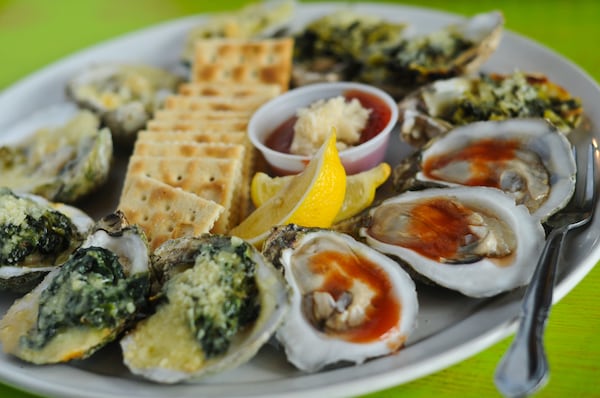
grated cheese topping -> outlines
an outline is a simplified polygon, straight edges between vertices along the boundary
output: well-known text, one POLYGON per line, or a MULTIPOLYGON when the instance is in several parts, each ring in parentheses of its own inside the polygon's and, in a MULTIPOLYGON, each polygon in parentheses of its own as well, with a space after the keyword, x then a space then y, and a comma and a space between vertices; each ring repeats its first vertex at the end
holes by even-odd
POLYGON ((43 209, 32 201, 21 198, 11 195, 3 195, 2 199, 0 202, 0 225, 8 225, 21 226, 26 223, 26 216, 29 215, 36 219, 42 216, 43 209))

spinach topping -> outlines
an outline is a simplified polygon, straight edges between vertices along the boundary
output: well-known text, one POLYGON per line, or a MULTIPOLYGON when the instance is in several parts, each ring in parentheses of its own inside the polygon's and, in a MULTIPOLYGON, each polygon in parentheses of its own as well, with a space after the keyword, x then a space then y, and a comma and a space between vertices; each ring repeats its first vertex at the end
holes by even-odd
POLYGON ((453 60, 475 45, 472 41, 466 39, 459 34, 452 32, 448 32, 442 31, 441 33, 429 35, 411 40, 403 40, 396 48, 389 50, 390 59, 389 62, 389 67, 392 71, 397 68, 403 69, 412 68, 420 70, 425 73, 430 69, 444 69, 450 66, 453 60))
POLYGON ((137 313, 138 309, 144 305, 149 287, 148 275, 144 273, 127 278, 117 256, 109 250, 99 247, 89 247, 76 250, 49 285, 41 294, 39 302, 39 310, 36 328, 22 338, 25 345, 34 349, 41 349, 54 337, 65 330, 75 327, 105 328, 114 329, 123 325, 137 313))
MULTIPOLYGON (((18 209, 13 211, 25 211, 23 222, 16 224, 8 222, 0 226, 0 265, 13 265, 21 263, 29 256, 37 255, 52 262, 64 252, 74 245, 74 241, 79 242, 79 235, 76 228, 67 216, 59 212, 49 209, 44 209, 33 201, 23 198, 18 198, 19 201, 25 201, 26 207, 22 210, 18 209)), ((0 192, 7 195, 11 195, 16 198, 12 193, 0 192)))
MULTIPOLYGON (((257 319, 260 310, 259 293, 255 278, 255 264, 250 253, 250 248, 246 243, 232 244, 231 238, 220 237, 199 248, 194 267, 175 277, 170 281, 176 284, 175 290, 186 297, 181 298, 186 304, 188 320, 193 333, 203 349, 207 359, 224 354, 228 350, 235 335, 257 319)), ((169 293, 169 300, 175 299, 169 293)))
POLYGON ((581 109, 580 101, 566 95, 559 96, 556 89, 545 79, 528 78, 525 74, 518 72, 504 78, 493 75, 482 75, 480 83, 474 84, 470 91, 465 92, 462 98, 449 106, 442 113, 441 118, 457 125, 461 125, 482 120, 501 120, 522 117, 534 117, 545 118, 562 130, 574 128, 577 123, 581 109))
POLYGON ((405 24, 387 22, 380 18, 346 11, 342 11, 325 16, 314 21, 294 36, 294 60, 298 63, 309 62, 313 70, 324 71, 332 68, 342 75, 344 80, 352 80, 357 78, 376 60, 380 59, 385 50, 396 45, 401 39, 401 35, 405 28, 405 24))

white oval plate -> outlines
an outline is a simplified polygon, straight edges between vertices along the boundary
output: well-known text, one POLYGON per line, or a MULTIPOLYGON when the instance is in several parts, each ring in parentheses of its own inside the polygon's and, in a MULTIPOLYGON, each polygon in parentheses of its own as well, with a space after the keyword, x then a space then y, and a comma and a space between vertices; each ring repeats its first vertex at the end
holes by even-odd
MULTIPOLYGON (((270 346, 266 347, 248 364, 197 383, 173 385, 159 385, 133 377, 121 363, 119 347, 115 344, 105 348, 88 360, 68 365, 34 366, 0 354, 0 379, 19 388, 49 396, 90 397, 174 397, 290 396, 299 397, 324 396, 331 397, 357 395, 400 384, 440 370, 487 348, 512 332, 515 328, 521 290, 486 300, 474 300, 443 290, 419 286, 420 313, 417 328, 405 348, 395 355, 371 361, 362 365, 331 370, 313 374, 302 374, 287 363, 282 353, 270 346)), ((155 26, 85 50, 51 65, 10 87, 0 95, 0 131, 42 108, 66 101, 64 90, 66 81, 82 68, 100 61, 143 62, 171 68, 177 65, 186 32, 203 18, 191 17, 155 26)), ((591 126, 600 126, 600 109, 593 106, 600 103, 600 87, 578 67, 534 42, 506 31, 500 46, 484 67, 485 71, 510 72, 517 68, 524 71, 544 73, 582 99, 591 126)), ((599 234, 600 216, 588 229, 574 233, 565 249, 558 282, 555 292, 555 302, 565 296, 593 267, 600 258, 599 234)), ((409 21, 420 31, 431 30, 462 19, 455 15, 417 8, 378 4, 356 4, 356 8, 361 12, 399 21, 409 21)), ((299 5, 295 22, 300 25, 341 5, 325 4, 299 5)), ((406 153, 406 148, 397 140, 393 140, 387 159, 394 164, 406 153)), ((103 202, 114 203, 120 192, 120 176, 112 176, 113 190, 105 190, 103 202)), ((110 207, 90 203, 88 211, 96 215, 113 211, 110 207)), ((3 293, 0 297, 0 311, 4 312, 16 297, 3 293)), ((572 139, 587 142, 592 135, 588 132, 577 132, 572 139)), ((121 172, 127 159, 116 166, 121 172)), ((599 130, 593 133, 598 139, 599 130)))

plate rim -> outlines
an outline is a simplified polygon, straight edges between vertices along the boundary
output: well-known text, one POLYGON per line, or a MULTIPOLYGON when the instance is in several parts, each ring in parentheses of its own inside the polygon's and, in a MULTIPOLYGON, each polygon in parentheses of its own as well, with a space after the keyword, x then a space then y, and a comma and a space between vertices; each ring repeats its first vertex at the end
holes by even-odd
MULTIPOLYGON (((384 374, 369 377, 369 381, 376 379, 377 389, 365 386, 364 380, 354 380, 342 389, 337 385, 305 389, 282 395, 293 397, 303 397, 315 392, 326 393, 330 396, 346 396, 349 392, 353 395, 377 391, 407 382, 441 370, 479 353, 515 331, 518 321, 515 314, 514 318, 503 321, 476 338, 433 357, 425 359, 426 365, 407 371, 400 377, 392 370, 384 374)), ((10 95, 47 78, 56 69, 78 62, 80 58, 120 42, 134 39, 147 33, 163 29, 168 30, 176 26, 195 23, 207 17, 209 13, 186 16, 164 21, 107 39, 64 56, 21 78, 0 91, 0 104, 10 95)), ((51 383, 45 380, 31 380, 32 376, 26 372, 19 374, 0 366, 0 382, 22 390, 44 395, 81 397, 82 390, 76 391, 57 382, 51 383)), ((553 303, 555 304, 563 298, 594 268, 600 258, 600 247, 595 245, 586 259, 560 281, 555 290, 553 303)), ((585 70, 570 59, 543 44, 505 28, 503 34, 536 47, 551 56, 559 59, 587 80, 596 91, 600 92, 600 86, 585 70)), ((351 3, 355 6, 400 10, 407 9, 428 13, 434 13, 443 18, 461 19, 467 16, 432 8, 390 3, 370 2, 351 3)), ((297 7, 320 8, 334 8, 344 6, 348 3, 298 3, 297 7)), ((113 397, 112 393, 92 393, 86 397, 113 397)), ((166 388, 164 394, 182 393, 166 388)), ((163 386, 152 384, 152 387, 164 388, 163 386)), ((282 396, 281 392, 276 392, 276 396, 282 396)), ((22 364, 16 364, 23 370, 22 364)), ((203 385, 191 385, 197 388, 203 385)), ((0 357, 0 364, 5 361, 0 357)), ((69 365, 56 365, 60 367, 69 365)))

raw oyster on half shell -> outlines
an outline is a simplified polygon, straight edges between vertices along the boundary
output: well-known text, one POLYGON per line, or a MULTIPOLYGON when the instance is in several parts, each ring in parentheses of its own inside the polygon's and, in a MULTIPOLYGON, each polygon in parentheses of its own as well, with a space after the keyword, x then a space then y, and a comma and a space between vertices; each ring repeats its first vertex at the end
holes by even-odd
POLYGON ((28 194, 17 194, 6 188, 0 188, 0 290, 9 290, 22 293, 29 291, 37 285, 45 275, 65 261, 68 257, 83 241, 95 222, 82 211, 74 207, 58 203, 50 202, 39 196, 28 194))
POLYGON ((512 196, 518 204, 524 204, 535 218, 543 221, 567 205, 575 189, 576 167, 574 156, 569 142, 566 137, 558 132, 557 128, 542 119, 511 119, 502 121, 477 122, 454 128, 445 134, 434 139, 417 154, 402 161, 394 170, 392 179, 395 189, 400 192, 434 186, 485 186, 497 188, 512 196))
POLYGON ((147 241, 140 229, 135 226, 128 226, 121 213, 114 213, 100 220, 81 246, 58 268, 50 272, 36 288, 13 304, 0 322, 0 341, 5 352, 32 363, 41 364, 55 363, 86 358, 117 337, 125 328, 129 326, 146 306, 150 284, 149 259, 147 241))
POLYGON ((253 246, 239 238, 207 234, 197 237, 186 237, 168 241, 159 246, 153 254, 153 267, 157 272, 162 285, 157 295, 158 301, 154 314, 138 323, 134 329, 120 341, 126 366, 134 373, 154 381, 169 383, 198 378, 238 366, 252 358, 260 348, 273 334, 288 307, 288 291, 281 275, 253 246))
POLYGON ((386 200, 369 211, 368 220, 360 230, 360 234, 369 246, 392 257, 421 279, 460 292, 466 296, 479 297, 489 297, 528 284, 544 244, 545 236, 541 223, 531 215, 524 206, 515 204, 513 199, 498 189, 485 187, 457 187, 453 188, 436 188, 407 192, 386 200))
POLYGON ((444 134, 453 127, 478 121, 495 120, 502 120, 514 118, 544 118, 555 126, 562 133, 567 134, 581 123, 583 111, 581 101, 542 74, 516 72, 512 74, 482 74, 478 76, 460 77, 437 81, 421 88, 403 99, 399 104, 399 122, 401 138, 406 142, 417 147, 423 146, 433 137, 444 134))
POLYGON ((348 363, 360 364, 368 359, 393 353, 401 349, 415 326, 418 307, 415 285, 408 275, 391 259, 346 235, 325 229, 306 228, 291 224, 275 228, 264 244, 263 253, 278 267, 282 268, 286 280, 292 291, 291 306, 276 334, 277 340, 283 345, 288 360, 299 369, 309 372, 317 371, 325 367, 348 363))

